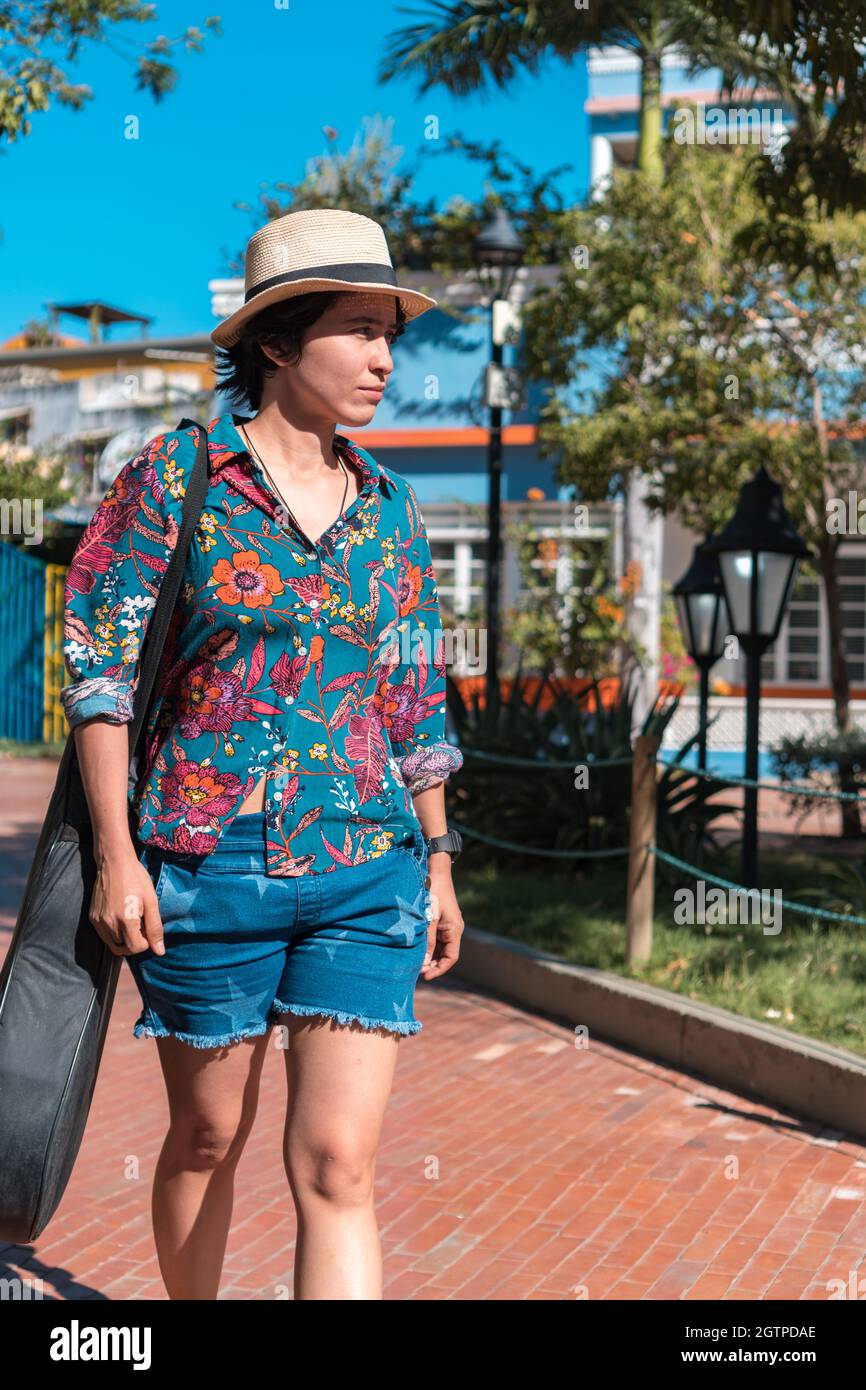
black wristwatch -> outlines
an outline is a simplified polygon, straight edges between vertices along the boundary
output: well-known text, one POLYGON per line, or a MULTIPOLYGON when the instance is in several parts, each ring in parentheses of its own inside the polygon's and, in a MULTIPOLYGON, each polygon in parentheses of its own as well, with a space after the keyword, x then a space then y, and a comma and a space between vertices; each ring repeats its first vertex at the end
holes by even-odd
POLYGON ((463 847, 462 837, 457 830, 449 830, 445 834, 425 838, 428 854, 443 851, 450 853, 452 864, 459 855, 463 847))

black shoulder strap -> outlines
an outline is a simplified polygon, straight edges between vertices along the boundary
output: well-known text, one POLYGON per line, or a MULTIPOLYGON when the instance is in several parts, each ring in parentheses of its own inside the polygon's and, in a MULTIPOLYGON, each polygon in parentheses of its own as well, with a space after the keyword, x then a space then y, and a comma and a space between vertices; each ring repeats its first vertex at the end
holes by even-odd
POLYGON ((195 528, 199 524, 209 485, 207 429, 198 422, 183 418, 177 428, 195 427, 199 432, 196 460, 184 494, 180 528, 175 548, 161 582, 157 602, 145 638, 141 670, 134 698, 134 717, 130 724, 130 754, 132 758, 138 747, 139 737, 146 726, 151 696, 161 662, 168 629, 175 606, 195 528))
MULTIPOLYGON (((130 792, 136 787, 140 776, 138 747, 141 734, 146 727, 151 695, 160 664, 169 625, 179 590, 194 530, 200 519, 209 486, 209 472, 206 428, 196 422, 183 419, 179 427, 192 426, 199 430, 197 456, 184 497, 177 543, 162 579, 156 605, 145 637, 141 670, 134 697, 134 719, 128 723, 130 756, 128 787, 130 792)), ((37 858, 45 853, 60 824, 68 824, 79 837, 88 837, 92 831, 89 807, 82 780, 74 729, 70 729, 36 853, 37 858)))

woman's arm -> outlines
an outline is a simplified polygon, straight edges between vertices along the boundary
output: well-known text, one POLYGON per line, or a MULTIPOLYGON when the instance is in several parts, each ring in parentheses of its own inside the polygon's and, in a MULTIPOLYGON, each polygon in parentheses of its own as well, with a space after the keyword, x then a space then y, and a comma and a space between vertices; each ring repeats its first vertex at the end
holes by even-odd
POLYGON ((391 733, 391 745, 404 782, 412 797, 432 786, 441 785, 463 765, 462 752, 446 740, 446 659, 439 598, 428 538, 413 487, 406 484, 416 524, 400 581, 401 612, 405 615, 385 644, 381 660, 395 667, 388 675, 389 686, 401 688, 405 696, 399 733, 391 733))
POLYGON ((164 954, 163 930, 152 879, 137 857, 128 820, 129 733, 125 724, 114 724, 98 716, 78 724, 73 733, 93 830, 93 846, 97 872, 88 920, 114 954, 129 955, 151 949, 157 954, 164 954))
MULTIPOLYGON (((446 833, 445 782, 463 763, 462 753, 446 739, 446 664, 440 605, 429 542, 414 490, 408 485, 412 506, 419 520, 409 553, 405 593, 408 611, 407 630, 402 634, 405 663, 390 682, 410 687, 415 698, 408 701, 411 726, 392 747, 426 838, 446 833)), ((428 865, 431 893, 431 919, 429 923, 427 953, 420 973, 426 980, 440 977, 456 963, 464 925, 452 880, 451 854, 442 851, 429 854, 428 865)))
POLYGON ((129 823, 129 728, 140 671, 142 643, 177 536, 176 520, 155 464, 164 438, 158 437, 123 467, 83 533, 69 567, 65 583, 64 656, 71 682, 61 690, 61 699, 73 735, 92 826, 97 873, 89 919, 100 936, 117 955, 162 949, 162 928, 150 875, 139 861, 129 823))
POLYGON ((93 830, 93 844, 96 861, 99 866, 108 858, 122 859, 130 855, 137 858, 128 819, 129 733, 126 724, 115 724, 97 716, 76 726, 73 733, 93 830))
MULTIPOLYGON (((452 862, 449 852, 439 851, 429 855, 428 862, 431 896, 431 919, 428 924, 427 950, 420 973, 425 980, 438 978, 454 965, 459 957, 460 942, 464 926, 452 878, 452 862)), ((447 833, 444 799, 444 781, 415 795, 413 802, 426 837, 447 833)))

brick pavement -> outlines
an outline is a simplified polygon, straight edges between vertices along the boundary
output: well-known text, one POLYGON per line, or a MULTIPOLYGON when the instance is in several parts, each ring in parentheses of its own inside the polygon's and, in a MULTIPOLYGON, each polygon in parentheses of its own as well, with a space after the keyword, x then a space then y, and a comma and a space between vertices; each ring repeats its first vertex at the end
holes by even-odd
MULTIPOLYGON (((416 1008, 426 1028, 400 1044, 400 1057, 377 1166, 377 1210, 384 1251, 387 1299, 827 1299, 830 1279, 847 1284, 866 1251, 866 1148, 598 1039, 577 1048, 570 1029, 462 987, 454 975, 434 986, 420 984, 416 1008)), ((165 1299, 150 1228, 150 1185, 167 1118, 155 1041, 130 1034, 140 1005, 130 974, 123 969, 84 1144, 58 1213, 33 1247, 0 1246, 0 1277, 42 1278, 45 1298, 165 1299)), ((238 1168, 235 1205, 220 1298, 251 1300, 290 1297, 295 1218, 281 1159, 285 1083, 282 1057, 268 1052, 257 1120, 238 1168)), ((57 764, 2 761, 0 950, 4 950, 57 764)))

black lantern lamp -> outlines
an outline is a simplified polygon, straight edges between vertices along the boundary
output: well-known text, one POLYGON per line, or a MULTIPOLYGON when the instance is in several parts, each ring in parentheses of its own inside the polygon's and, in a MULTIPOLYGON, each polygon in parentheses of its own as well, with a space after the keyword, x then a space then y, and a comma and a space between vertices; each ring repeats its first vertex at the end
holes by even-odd
MULTIPOLYGON (((490 395, 488 386, 487 404, 490 415, 488 434, 488 534, 486 571, 487 611, 487 645, 486 708, 489 718, 499 706, 499 608, 501 529, 502 417, 502 405, 494 402, 502 397, 490 395)), ((507 299, 523 261, 524 247, 505 209, 500 206, 491 215, 473 244, 473 257, 480 285, 491 306, 498 300, 507 299)), ((491 368, 487 374, 488 384, 500 377, 503 361, 503 343, 497 340, 493 315, 491 311, 491 368)))
MULTIPOLYGON (((797 533, 783 503, 782 490, 762 466, 751 480, 743 486, 733 518, 718 535, 706 542, 707 552, 717 554, 732 628, 746 655, 746 778, 756 781, 758 773, 760 690, 760 658, 777 638, 800 562, 811 554, 797 533)), ((744 798, 743 865, 744 887, 757 887, 757 788, 746 786, 744 798)))
POLYGON ((504 207, 499 206, 491 214, 473 244, 473 258, 479 280, 489 300, 507 299, 524 257, 524 247, 504 207))
POLYGON ((708 551, 705 542, 695 547, 690 567, 673 588, 680 626, 687 651, 700 671, 698 768, 706 771, 709 676, 710 669, 724 654, 725 637, 731 630, 717 555, 708 551))

